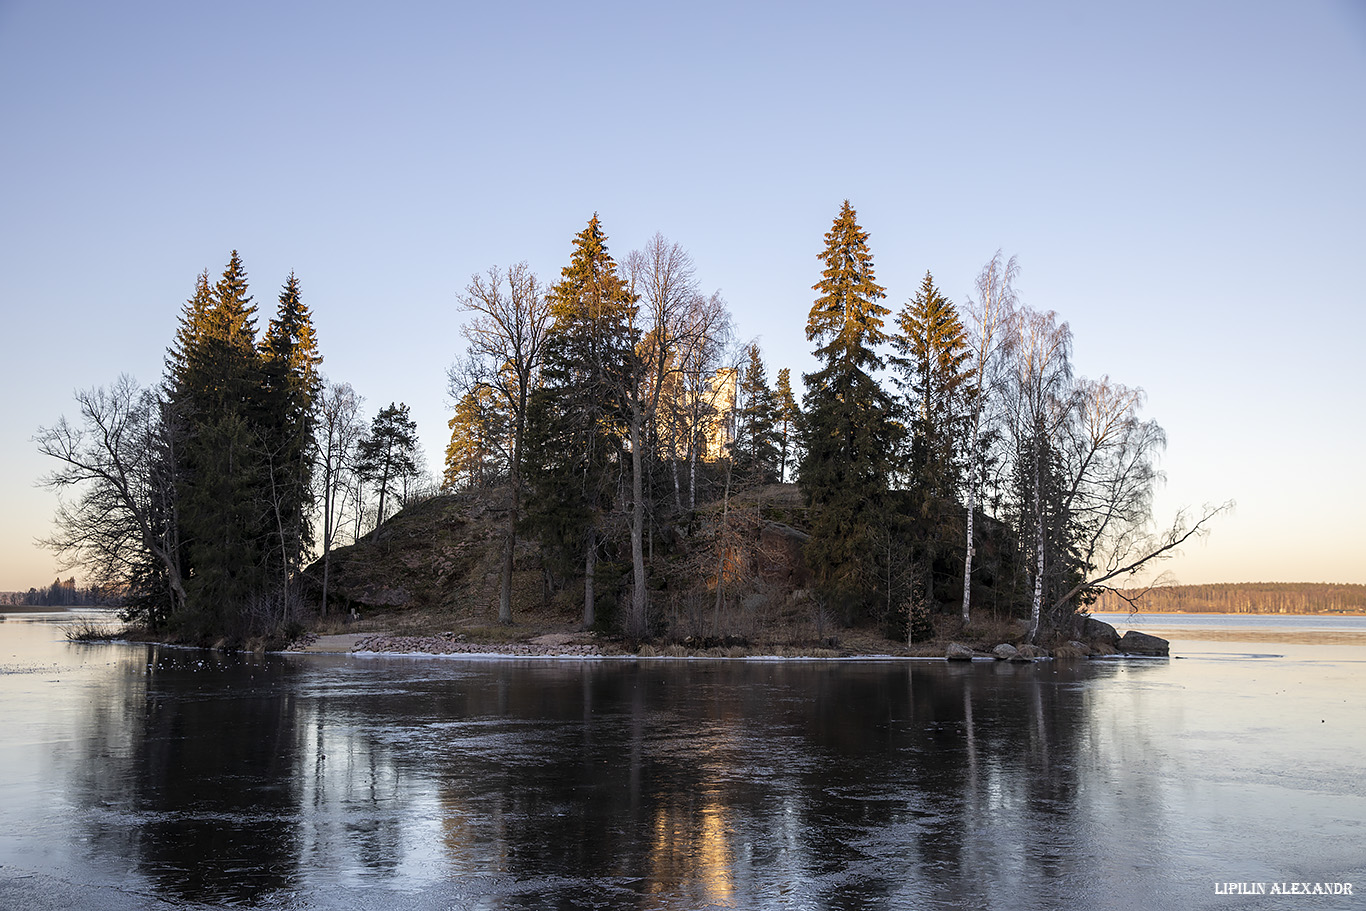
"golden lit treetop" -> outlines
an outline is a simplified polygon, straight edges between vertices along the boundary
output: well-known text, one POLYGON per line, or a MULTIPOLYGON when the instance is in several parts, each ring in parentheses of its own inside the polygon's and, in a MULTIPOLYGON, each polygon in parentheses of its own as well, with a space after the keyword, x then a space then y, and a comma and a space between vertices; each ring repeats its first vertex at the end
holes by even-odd
POLYGON ((883 319, 890 311, 876 302, 885 296, 885 289, 875 282, 872 255, 868 247, 868 234, 857 224, 855 211, 846 199, 830 230, 825 236, 826 248, 818 255, 825 265, 821 280, 812 288, 819 294, 810 311, 806 333, 807 340, 821 343, 814 354, 828 363, 839 362, 865 370, 878 369, 883 365, 873 349, 887 339, 883 331, 883 319))

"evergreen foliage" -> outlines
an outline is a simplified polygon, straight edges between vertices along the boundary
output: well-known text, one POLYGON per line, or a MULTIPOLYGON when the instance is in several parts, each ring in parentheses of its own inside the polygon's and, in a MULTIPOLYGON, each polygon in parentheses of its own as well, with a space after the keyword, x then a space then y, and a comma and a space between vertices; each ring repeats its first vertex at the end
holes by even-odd
POLYGON ((734 438, 730 445, 731 457, 740 482, 768 483, 777 480, 780 457, 779 439, 776 424, 778 409, 772 390, 768 386, 765 366, 757 344, 751 344, 747 350, 747 359, 738 383, 734 438))
POLYGON ((970 354, 963 325, 952 303, 941 295, 928 271, 916 295, 897 315, 898 332, 891 338, 896 355, 889 359, 899 375, 909 431, 909 449, 906 473, 909 486, 933 497, 956 501, 962 490, 969 415, 967 393, 971 376, 967 364, 970 354))
POLYGON ((805 552, 820 597, 847 622, 872 613, 878 603, 877 532, 884 524, 892 453, 900 433, 892 418, 892 402, 870 373, 883 367, 875 348, 884 342, 883 319, 890 311, 877 302, 886 294, 875 281, 867 233, 857 224, 855 212, 846 200, 825 239, 826 246, 819 256, 825 266, 821 280, 812 288, 819 293, 808 318, 807 339, 820 345, 815 352, 824 367, 805 377, 807 389, 801 431, 805 451, 800 470, 800 485, 811 512, 811 537, 805 552))
POLYGON ((409 407, 403 403, 392 403, 380 411, 373 420, 368 435, 360 441, 358 448, 359 467, 362 475, 377 485, 378 505, 375 530, 382 526, 388 515, 387 504, 390 499, 400 497, 418 473, 418 441, 416 423, 411 419, 409 407))
POLYGON ((639 374, 635 361, 638 338, 634 326, 636 301, 610 254, 596 213, 585 229, 576 235, 570 261, 549 293, 553 322, 547 337, 541 373, 542 384, 529 399, 523 471, 530 489, 527 525, 560 552, 558 563, 563 567, 573 562, 569 552, 578 549, 583 559, 585 582, 585 625, 596 623, 594 577, 600 541, 599 529, 613 508, 622 471, 624 422, 622 392, 631 376, 639 374))
POLYGON ((457 402, 454 415, 448 423, 452 434, 446 452, 442 486, 452 489, 488 487, 503 475, 496 442, 507 434, 507 413, 497 407, 492 390, 488 386, 480 385, 462 395, 457 402))
POLYGON ((202 635, 237 628, 247 605, 260 600, 267 586, 269 474, 259 429, 264 417, 265 369, 256 347, 256 309, 248 289, 246 272, 237 250, 233 252, 220 280, 210 289, 203 275, 181 321, 171 355, 170 401, 186 427, 178 469, 176 498, 189 614, 184 619, 192 632, 202 635))
POLYGON ((309 308, 301 300, 298 281, 291 271, 279 296, 276 318, 270 322, 261 345, 264 380, 260 434, 269 482, 269 510, 278 547, 270 552, 270 571, 281 578, 282 590, 288 592, 289 580, 303 568, 304 555, 314 543, 311 518, 317 413, 322 384, 318 369, 322 362, 309 308))
POLYGON ((777 431, 779 450, 779 482, 786 483, 788 479, 788 465, 793 461, 799 461, 796 431, 800 415, 791 387, 789 368, 781 368, 778 374, 775 394, 777 414, 777 431))

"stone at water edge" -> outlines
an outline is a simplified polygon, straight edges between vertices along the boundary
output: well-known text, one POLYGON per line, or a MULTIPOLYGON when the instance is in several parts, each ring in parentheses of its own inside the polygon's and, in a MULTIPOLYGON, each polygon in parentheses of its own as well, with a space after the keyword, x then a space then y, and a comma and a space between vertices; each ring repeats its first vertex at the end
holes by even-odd
POLYGON ((1009 660, 1013 658, 1018 654, 1018 650, 1014 646, 1007 643, 1002 643, 993 648, 992 652, 997 660, 1009 660))
POLYGON ((1103 621, 1098 620, 1093 617, 1086 617, 1081 626, 1082 637, 1093 643, 1098 643, 1115 647, 1120 638, 1116 629, 1111 625, 1103 621))
POLYGON ((1117 647, 1123 653, 1153 656, 1169 656, 1169 641, 1162 638, 1133 630, 1129 630, 1118 640, 1117 647))
POLYGON ((951 642, 947 645, 945 658, 952 661, 971 661, 974 656, 974 651, 966 646, 955 642, 951 642))

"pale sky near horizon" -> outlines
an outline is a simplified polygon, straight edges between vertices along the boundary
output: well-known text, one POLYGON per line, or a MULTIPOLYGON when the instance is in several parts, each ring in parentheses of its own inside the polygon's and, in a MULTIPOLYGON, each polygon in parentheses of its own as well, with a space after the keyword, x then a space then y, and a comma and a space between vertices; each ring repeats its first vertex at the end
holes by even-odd
POLYGON ((1074 330, 1076 372, 1142 386, 1169 439, 1158 521, 1182 506, 1236 499, 1238 508, 1166 567, 1180 581, 1366 581, 1362 336, 1365 332, 1366 3, 1354 0, 1292 2, 638 3, 600 4, 0 2, 0 301, 6 350, 0 366, 0 591, 50 583, 56 562, 32 542, 48 532, 56 499, 34 484, 48 470, 31 440, 38 427, 75 414, 73 389, 111 383, 122 371, 152 384, 199 271, 218 276, 234 248, 243 256, 264 327, 290 269, 314 314, 327 374, 365 395, 367 415, 394 400, 411 405, 431 467, 438 472, 447 435, 446 369, 460 349, 458 295, 473 272, 522 260, 551 282, 568 259, 572 237, 596 210, 619 260, 657 231, 691 250, 702 285, 727 297, 741 337, 759 340, 770 368, 814 369, 803 333, 824 234, 845 197, 857 208, 893 311, 911 296, 925 271, 959 305, 995 250, 1019 256, 1023 303, 1059 314, 1074 330))

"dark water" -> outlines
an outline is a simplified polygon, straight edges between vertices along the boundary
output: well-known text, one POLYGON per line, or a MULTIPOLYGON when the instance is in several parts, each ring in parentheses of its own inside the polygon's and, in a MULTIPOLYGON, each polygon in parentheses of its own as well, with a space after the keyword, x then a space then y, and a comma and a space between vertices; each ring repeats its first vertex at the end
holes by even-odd
POLYGON ((0 631, 0 907, 533 908, 1366 908, 1365 645, 1175 640, 1185 659, 1015 665, 930 662, 512 661, 304 656, 235 656, 134 645, 68 645, 56 624, 10 616, 0 631), (1353 883, 1352 897, 1217 895, 1224 883, 1353 883))

